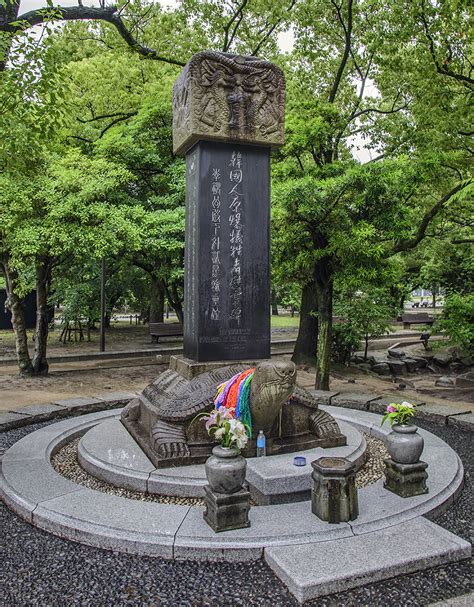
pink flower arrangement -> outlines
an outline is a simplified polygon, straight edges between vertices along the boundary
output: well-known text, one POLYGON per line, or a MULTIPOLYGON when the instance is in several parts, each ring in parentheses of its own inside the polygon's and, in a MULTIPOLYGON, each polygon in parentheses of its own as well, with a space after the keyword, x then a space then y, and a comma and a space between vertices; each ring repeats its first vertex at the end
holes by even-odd
POLYGON ((402 425, 407 425, 413 416, 414 417, 416 414, 416 410, 414 405, 405 401, 401 403, 392 403, 387 406, 386 411, 382 419, 381 426, 388 420, 391 427, 394 423, 402 425))

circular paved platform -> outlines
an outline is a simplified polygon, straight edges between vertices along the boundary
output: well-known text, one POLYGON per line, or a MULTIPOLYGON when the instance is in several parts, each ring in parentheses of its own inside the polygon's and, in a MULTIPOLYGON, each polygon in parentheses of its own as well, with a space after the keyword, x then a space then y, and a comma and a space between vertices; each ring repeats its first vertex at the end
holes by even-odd
MULTIPOLYGON (((120 411, 116 410, 87 415, 51 425, 29 435, 12 446, 3 456, 0 480, 0 494, 9 506, 32 524, 66 538, 101 547, 139 554, 158 555, 170 558, 249 560, 261 558, 264 549, 280 546, 296 546, 350 538, 379 531, 424 515, 434 515, 450 505, 462 487, 463 469, 459 457, 446 443, 431 433, 420 430, 425 440, 423 458, 429 465, 428 494, 406 500, 384 490, 382 480, 359 491, 359 518, 349 524, 329 525, 312 516, 309 501, 252 508, 250 512, 251 528, 216 534, 203 522, 203 507, 164 504, 132 500, 100 492, 75 484, 56 473, 50 463, 51 455, 67 442, 107 419, 113 419, 120 411)), ((322 406, 341 422, 349 423, 357 429, 381 438, 389 431, 380 428, 380 417, 370 413, 322 406)))
MULTIPOLYGON (((204 497, 204 486, 207 482, 203 464, 156 469, 117 417, 105 420, 91 428, 80 440, 78 452, 79 462, 84 469, 95 477, 123 488, 144 491, 153 494, 184 497, 204 497)), ((255 501, 262 505, 299 501, 310 498, 312 468, 310 462, 324 455, 335 457, 344 457, 355 463, 358 469, 365 461, 366 443, 362 432, 347 422, 340 421, 341 432, 347 437, 347 446, 328 449, 317 448, 299 452, 307 458, 307 466, 297 467, 293 465, 294 453, 284 454, 263 458, 247 458, 247 474, 246 478, 255 501)))

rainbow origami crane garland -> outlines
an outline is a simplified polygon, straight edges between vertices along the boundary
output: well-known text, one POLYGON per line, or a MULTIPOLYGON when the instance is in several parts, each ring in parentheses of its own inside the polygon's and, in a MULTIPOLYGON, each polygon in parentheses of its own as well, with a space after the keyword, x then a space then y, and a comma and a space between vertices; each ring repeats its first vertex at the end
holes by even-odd
POLYGON ((235 375, 229 380, 219 386, 214 401, 216 409, 224 407, 232 412, 235 418, 239 419, 246 425, 249 438, 252 438, 252 422, 250 408, 250 384, 256 368, 252 368, 235 375))

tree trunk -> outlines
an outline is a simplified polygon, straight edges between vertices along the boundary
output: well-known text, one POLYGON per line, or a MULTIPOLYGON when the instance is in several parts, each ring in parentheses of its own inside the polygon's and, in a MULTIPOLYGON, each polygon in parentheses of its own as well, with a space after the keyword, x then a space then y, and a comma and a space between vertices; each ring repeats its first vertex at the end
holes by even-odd
POLYGON ((332 339, 332 307, 333 291, 332 272, 330 264, 327 259, 323 258, 317 262, 315 275, 316 283, 318 322, 318 332, 317 351, 315 388, 319 390, 329 390, 329 382, 330 362, 332 339))
POLYGON ((151 274, 150 279, 151 279, 150 290, 150 303, 149 322, 151 323, 164 322, 164 307, 165 291, 163 282, 151 274))
POLYGON ((298 334, 292 357, 292 361, 296 364, 314 364, 316 355, 317 346, 318 324, 318 320, 316 316, 316 288, 314 282, 310 282, 303 287, 302 291, 298 334))
POLYGON ((272 289, 271 292, 271 312, 272 316, 277 316, 279 315, 278 308, 278 303, 276 293, 274 289, 272 289))
POLYGON ((8 256, 4 255, 2 259, 1 266, 5 278, 6 294, 5 308, 11 312, 11 321, 15 336, 15 341, 16 351, 20 375, 28 376, 33 374, 33 367, 28 349, 28 340, 23 306, 21 300, 15 292, 15 278, 10 271, 8 263, 8 256))
POLYGON ((365 335, 365 344, 364 357, 364 361, 368 360, 367 359, 369 342, 369 335, 367 332, 365 335))
POLYGON ((179 322, 183 327, 184 321, 183 306, 183 302, 179 295, 178 289, 176 283, 173 283, 170 288, 165 282, 163 284, 168 302, 174 310, 177 316, 179 322))
POLYGON ((36 317, 35 340, 35 348, 33 360, 33 370, 35 375, 44 375, 48 373, 47 351, 48 329, 48 295, 50 279, 50 269, 49 260, 39 260, 36 265, 36 317))

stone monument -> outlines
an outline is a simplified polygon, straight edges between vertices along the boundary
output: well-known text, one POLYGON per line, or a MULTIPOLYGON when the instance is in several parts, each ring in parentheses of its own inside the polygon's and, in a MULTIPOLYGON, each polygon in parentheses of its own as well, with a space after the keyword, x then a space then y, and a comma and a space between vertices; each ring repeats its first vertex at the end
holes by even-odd
POLYGON ((186 181, 187 189, 186 214, 184 356, 195 361, 225 361, 249 359, 264 359, 270 357, 270 273, 269 269, 270 167, 270 148, 283 145, 285 83, 282 71, 271 63, 254 58, 207 51, 196 54, 184 68, 173 89, 173 145, 175 153, 186 155, 186 181))
MULTIPOLYGON (((122 422, 157 467, 203 462, 210 454, 213 445, 202 424, 195 422, 196 414, 212 410, 217 386, 252 366, 256 368, 252 381, 250 404, 254 432, 263 429, 267 436, 267 453, 272 454, 347 444, 332 416, 320 409, 310 393, 296 385, 296 370, 293 363, 270 361, 270 277, 269 267, 270 167, 270 148, 283 144, 285 83, 282 71, 271 63, 254 58, 207 51, 193 56, 177 79, 173 91, 173 145, 175 153, 186 155, 186 197, 184 357, 172 357, 169 369, 143 390, 138 398, 131 401, 122 413, 122 422)), ((247 456, 255 455, 255 440, 251 440, 243 453, 247 456)))

